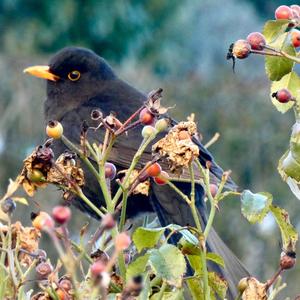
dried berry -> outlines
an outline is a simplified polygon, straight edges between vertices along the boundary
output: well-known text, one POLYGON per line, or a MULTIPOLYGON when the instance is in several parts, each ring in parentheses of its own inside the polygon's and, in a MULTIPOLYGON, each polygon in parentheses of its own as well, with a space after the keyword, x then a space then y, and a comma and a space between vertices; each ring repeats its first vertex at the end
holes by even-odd
POLYGON ((266 44, 266 41, 264 35, 259 32, 252 32, 247 36, 247 40, 249 43, 251 47, 251 49, 256 50, 263 50, 266 44))
POLYGON ((36 273, 39 280, 43 280, 48 278, 48 277, 53 271, 53 266, 48 262, 40 262, 36 267, 36 273))
POLYGON ((150 125, 154 122, 155 116, 150 112, 148 108, 145 108, 141 110, 139 117, 140 122, 145 125, 150 125))
POLYGON ((131 240, 127 233, 123 232, 121 233, 119 233, 115 238, 115 248, 117 252, 123 251, 123 250, 127 249, 130 245, 131 244, 131 240))
POLYGON ((52 216, 55 221, 60 224, 64 224, 68 222, 71 218, 71 211, 69 207, 65 206, 57 206, 53 208, 52 212, 52 216))
POLYGON ((12 214, 16 208, 16 203, 12 200, 14 199, 8 198, 4 200, 1 204, 1 208, 3 212, 8 214, 12 214))
POLYGON ((244 59, 248 57, 250 55, 251 51, 251 47, 248 41, 246 40, 239 40, 235 42, 233 46, 232 51, 233 56, 240 59, 244 59))
POLYGON ((280 266, 282 270, 286 270, 294 267, 294 266, 296 262, 296 256, 295 252, 287 253, 283 252, 280 259, 280 266))
POLYGON ((42 211, 38 213, 39 214, 33 213, 31 215, 32 219, 32 223, 33 227, 39 230, 44 230, 53 229, 54 227, 54 222, 51 216, 47 213, 43 211, 42 211))
POLYGON ((57 121, 53 120, 50 120, 46 128, 46 133, 48 137, 55 139, 60 139, 62 137, 63 131, 63 127, 61 123, 57 121))
POLYGON ((272 97, 277 99, 280 103, 285 103, 289 102, 292 98, 292 95, 288 89, 284 88, 279 90, 278 91, 273 93, 272 96, 272 97))
POLYGON ((104 229, 109 230, 115 227, 116 223, 115 219, 113 215, 109 213, 107 213, 102 219, 101 221, 101 225, 104 229))
POLYGON ((42 172, 38 169, 32 169, 31 171, 27 173, 27 178, 32 182, 41 182, 45 181, 45 178, 42 172))

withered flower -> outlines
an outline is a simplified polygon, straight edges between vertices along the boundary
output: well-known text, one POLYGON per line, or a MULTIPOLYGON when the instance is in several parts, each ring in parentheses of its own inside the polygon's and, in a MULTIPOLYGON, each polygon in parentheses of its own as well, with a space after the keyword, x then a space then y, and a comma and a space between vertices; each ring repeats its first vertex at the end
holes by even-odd
POLYGON ((48 172, 47 175, 47 182, 57 184, 64 186, 68 188, 72 188, 71 182, 79 186, 83 186, 85 181, 84 180, 84 174, 82 168, 78 166, 78 162, 75 160, 76 156, 74 153, 66 152, 61 154, 48 172))
MULTIPOLYGON (((149 177, 142 182, 140 182, 134 186, 134 188, 132 191, 133 194, 141 194, 147 196, 148 196, 150 187, 150 182, 149 177)), ((129 185, 135 184, 135 182, 139 174, 139 171, 137 170, 133 170, 130 175, 129 178, 129 185)), ((118 173, 120 174, 124 174, 126 175, 127 170, 123 170, 118 173)))
POLYGON ((44 187, 48 184, 44 181, 52 165, 52 162, 54 155, 49 143, 47 141, 45 144, 37 147, 24 161, 23 168, 21 172, 16 181, 23 186, 23 188, 28 195, 32 197, 39 186, 40 187, 44 187))
MULTIPOLYGON (((17 222, 11 226, 12 230, 12 242, 11 246, 13 250, 16 246, 18 240, 19 248, 23 250, 19 252, 18 258, 22 266, 28 267, 33 261, 33 257, 28 253, 35 253, 39 248, 39 240, 41 236, 40 231, 32 227, 23 227, 20 222, 17 222)), ((7 226, 0 226, 0 230, 6 235, 9 230, 7 226)))
POLYGON ((192 121, 187 121, 185 122, 181 122, 172 128, 167 135, 152 146, 152 151, 154 155, 160 154, 158 156, 165 158, 169 166, 171 171, 179 175, 182 173, 183 168, 188 166, 194 158, 199 156, 199 149, 197 145, 193 143, 191 137, 197 133, 196 123, 192 121))
POLYGON ((242 299, 245 300, 255 300, 253 299, 262 300, 266 300, 267 298, 267 285, 268 284, 259 282, 256 278, 252 277, 248 277, 250 278, 247 278, 247 282, 248 286, 247 287, 244 291, 242 295, 242 299))

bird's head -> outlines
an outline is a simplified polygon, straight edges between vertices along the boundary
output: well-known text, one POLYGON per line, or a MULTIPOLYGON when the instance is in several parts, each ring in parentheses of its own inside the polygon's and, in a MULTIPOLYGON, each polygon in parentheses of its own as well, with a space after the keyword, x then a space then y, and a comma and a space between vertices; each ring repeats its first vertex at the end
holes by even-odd
POLYGON ((76 47, 68 47, 61 50, 52 57, 48 65, 42 66, 35 66, 24 69, 24 72, 37 77, 42 78, 47 80, 47 96, 48 100, 55 98, 63 99, 65 106, 68 101, 75 103, 90 98, 97 94, 105 86, 108 81, 113 80, 116 76, 111 68, 104 59, 99 56, 92 51, 88 49, 76 47))

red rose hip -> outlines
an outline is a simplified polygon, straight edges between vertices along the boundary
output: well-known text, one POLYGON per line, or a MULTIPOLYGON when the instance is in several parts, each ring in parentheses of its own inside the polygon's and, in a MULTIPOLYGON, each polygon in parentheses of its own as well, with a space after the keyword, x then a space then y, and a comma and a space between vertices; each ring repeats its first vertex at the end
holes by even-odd
POLYGON ((289 7, 285 5, 282 5, 278 7, 275 12, 275 18, 278 19, 287 19, 289 20, 293 18, 293 16, 292 9, 289 7))
POLYGON ((272 94, 272 97, 274 97, 281 103, 285 103, 289 102, 292 98, 292 96, 289 90, 284 88, 283 88, 272 94))
POLYGON ((147 125, 151 125, 153 122, 155 118, 155 117, 147 108, 143 108, 145 109, 142 109, 139 115, 139 119, 142 124, 147 125))
POLYGON ((234 57, 241 59, 245 59, 246 58, 250 55, 251 51, 251 47, 248 41, 246 40, 237 40, 234 44, 232 49, 232 53, 234 57))
POLYGON ((156 177, 160 174, 162 170, 160 165, 157 162, 153 164, 148 167, 145 171, 148 176, 152 177, 156 177))
POLYGON ((52 212, 52 216, 55 221, 60 224, 64 224, 68 222, 71 218, 71 211, 69 207, 65 206, 57 206, 53 208, 52 212))
POLYGON ((294 47, 296 48, 300 46, 300 31, 296 30, 295 30, 291 32, 291 40, 294 47))
POLYGON ((266 41, 264 35, 263 35, 259 32, 251 32, 247 37, 247 41, 248 41, 250 45, 253 50, 263 50, 266 44, 266 41))

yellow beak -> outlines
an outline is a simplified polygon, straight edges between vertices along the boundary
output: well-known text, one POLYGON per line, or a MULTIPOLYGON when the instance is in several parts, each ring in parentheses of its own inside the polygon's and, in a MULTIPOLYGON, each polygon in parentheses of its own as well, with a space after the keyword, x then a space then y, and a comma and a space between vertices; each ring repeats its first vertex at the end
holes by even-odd
POLYGON ((53 81, 57 81, 59 78, 60 77, 50 72, 49 67, 50 66, 31 66, 33 67, 29 67, 23 70, 24 73, 27 73, 31 75, 36 77, 45 79, 53 81))

